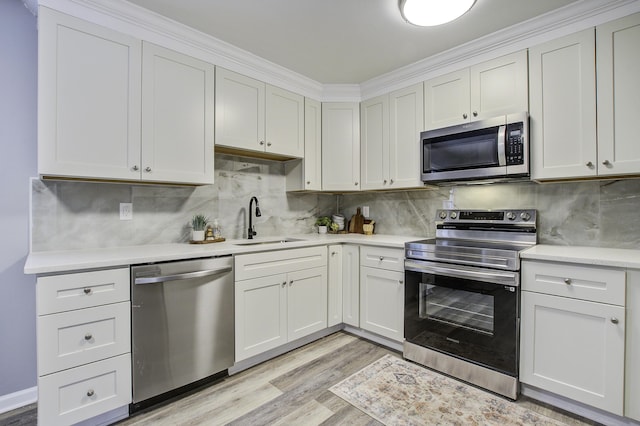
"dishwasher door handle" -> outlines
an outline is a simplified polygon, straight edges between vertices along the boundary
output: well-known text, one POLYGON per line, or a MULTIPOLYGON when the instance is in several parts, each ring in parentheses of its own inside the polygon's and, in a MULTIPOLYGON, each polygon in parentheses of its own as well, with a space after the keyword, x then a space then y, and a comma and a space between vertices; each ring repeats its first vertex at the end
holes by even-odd
POLYGON ((220 274, 227 273, 232 271, 231 267, 222 268, 210 270, 206 270, 170 275, 161 276, 153 277, 147 277, 135 278, 134 283, 137 285, 158 283, 170 281, 184 280, 205 277, 220 274))

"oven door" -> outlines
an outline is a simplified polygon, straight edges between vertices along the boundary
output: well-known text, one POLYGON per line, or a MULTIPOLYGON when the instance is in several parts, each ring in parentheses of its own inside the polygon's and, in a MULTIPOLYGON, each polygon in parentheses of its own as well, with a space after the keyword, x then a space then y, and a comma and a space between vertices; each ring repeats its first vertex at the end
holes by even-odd
POLYGON ((519 310, 519 276, 517 272, 495 270, 435 262, 407 260, 405 262, 405 338, 408 342, 447 354, 517 377, 518 371, 519 310))

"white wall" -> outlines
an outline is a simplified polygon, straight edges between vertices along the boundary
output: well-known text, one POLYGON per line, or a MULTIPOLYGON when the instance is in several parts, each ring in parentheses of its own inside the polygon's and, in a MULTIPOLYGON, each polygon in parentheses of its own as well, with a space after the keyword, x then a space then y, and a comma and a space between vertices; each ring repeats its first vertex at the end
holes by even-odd
POLYGON ((23 266, 29 250, 29 177, 36 175, 36 153, 37 149, 36 134, 37 90, 37 40, 36 19, 24 6, 20 0, 0 0, 0 204, 2 208, 0 212, 0 400, 6 396, 36 386, 35 277, 23 275, 23 266))

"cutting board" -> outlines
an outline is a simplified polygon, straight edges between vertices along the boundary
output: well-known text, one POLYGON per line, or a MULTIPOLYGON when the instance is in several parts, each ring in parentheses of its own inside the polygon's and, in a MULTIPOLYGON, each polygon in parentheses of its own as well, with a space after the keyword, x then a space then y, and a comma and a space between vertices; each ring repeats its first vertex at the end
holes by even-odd
POLYGON ((360 234, 364 233, 363 229, 364 221, 364 217, 361 213, 361 209, 357 207, 357 211, 355 215, 353 215, 349 223, 349 232, 352 233, 360 233, 360 234))

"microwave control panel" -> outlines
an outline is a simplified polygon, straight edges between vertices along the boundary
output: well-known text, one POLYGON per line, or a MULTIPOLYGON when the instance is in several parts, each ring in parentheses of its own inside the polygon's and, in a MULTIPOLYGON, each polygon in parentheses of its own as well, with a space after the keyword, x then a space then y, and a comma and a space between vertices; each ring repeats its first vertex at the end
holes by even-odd
POLYGON ((517 123, 510 123, 507 125, 506 144, 506 166, 515 165, 519 165, 524 163, 524 142, 523 125, 522 121, 517 123))

